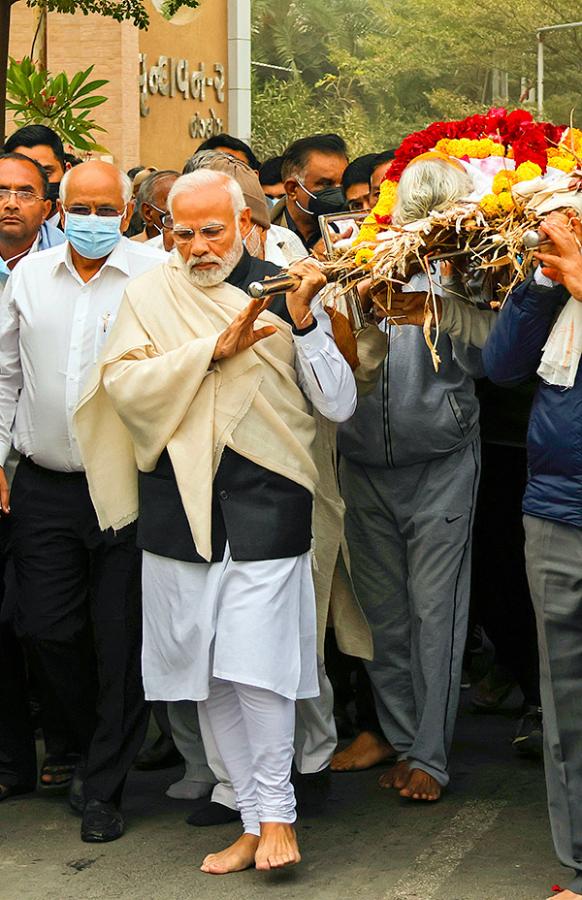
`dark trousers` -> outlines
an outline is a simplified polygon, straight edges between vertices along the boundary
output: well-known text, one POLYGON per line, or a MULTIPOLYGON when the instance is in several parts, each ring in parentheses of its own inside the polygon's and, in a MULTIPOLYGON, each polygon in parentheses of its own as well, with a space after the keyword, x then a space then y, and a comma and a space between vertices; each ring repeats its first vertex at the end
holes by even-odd
POLYGON ((525 537, 521 511, 527 476, 526 448, 484 443, 482 447, 482 470, 474 529, 472 581, 472 597, 475 617, 483 626, 495 649, 496 660, 513 674, 521 689, 527 704, 539 706, 539 659, 535 616, 527 579, 525 559, 525 537))
POLYGON ((28 700, 28 680, 23 650, 20 642, 14 633, 5 587, 6 559, 6 541, 9 523, 8 519, 1 519, 0 524, 0 784, 33 788, 36 783, 36 753, 28 700))
POLYGON ((23 459, 18 467, 11 492, 12 524, 11 544, 16 580, 16 626, 26 642, 30 664, 36 674, 43 708, 59 708, 73 744, 87 759, 85 798, 119 803, 126 775, 144 740, 147 718, 141 675, 141 612, 140 555, 136 548, 133 528, 114 535, 100 531, 84 475, 52 472, 23 459))
POLYGON ((342 653, 338 648, 333 628, 328 628, 326 632, 325 645, 325 662, 326 672, 333 686, 336 711, 345 711, 353 699, 355 708, 355 723, 358 732, 369 731, 382 735, 382 730, 378 720, 370 679, 362 660, 342 653))

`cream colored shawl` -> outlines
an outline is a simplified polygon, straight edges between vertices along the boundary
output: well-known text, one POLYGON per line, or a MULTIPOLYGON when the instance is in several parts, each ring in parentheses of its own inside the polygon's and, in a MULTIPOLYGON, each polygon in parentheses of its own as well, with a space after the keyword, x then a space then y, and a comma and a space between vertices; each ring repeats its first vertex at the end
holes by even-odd
POLYGON ((137 471, 152 472, 162 451, 167 447, 197 550, 206 560, 211 558, 211 519, 212 485, 224 446, 314 492, 317 474, 310 452, 316 427, 309 406, 298 385, 294 366, 295 352, 290 326, 273 314, 264 311, 256 326, 276 325, 276 333, 230 359, 212 363, 217 336, 250 301, 243 292, 227 284, 201 290, 193 286, 177 252, 165 264, 130 282, 102 357, 93 373, 73 418, 91 493, 101 528, 121 528, 138 517, 137 471))

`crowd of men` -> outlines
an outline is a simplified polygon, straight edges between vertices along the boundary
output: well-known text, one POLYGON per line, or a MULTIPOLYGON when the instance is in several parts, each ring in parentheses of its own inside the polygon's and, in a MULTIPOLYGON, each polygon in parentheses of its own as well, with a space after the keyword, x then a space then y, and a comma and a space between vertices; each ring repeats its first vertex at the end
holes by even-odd
MULTIPOLYGON (((304 137, 261 165, 247 144, 226 134, 211 138, 178 171, 139 166, 126 174, 112 164, 66 157, 59 136, 44 126, 26 126, 9 137, 0 156, 0 488, 3 569, 0 625, 0 801, 39 790, 65 793, 88 843, 115 840, 123 835, 122 795, 128 771, 184 764, 184 775, 167 794, 192 801, 188 823, 202 827, 240 820, 243 834, 233 845, 204 859, 202 871, 218 874, 249 868, 274 869, 299 862, 292 770, 315 777, 384 765, 379 784, 416 803, 436 802, 449 782, 449 757, 462 687, 470 684, 472 659, 488 639, 494 662, 472 690, 476 710, 495 710, 519 684, 525 703, 513 744, 520 754, 540 755, 543 739, 552 830, 559 858, 576 873, 564 900, 582 895, 582 748, 579 550, 582 533, 579 377, 568 391, 536 375, 547 338, 568 294, 582 301, 581 228, 574 214, 551 216, 543 227, 553 244, 499 314, 471 307, 452 289, 441 296, 440 372, 436 375, 421 330, 420 297, 402 293, 398 321, 378 316, 368 284, 360 288, 365 325, 354 334, 346 310, 316 263, 327 255, 319 215, 370 210, 394 155, 390 150, 349 161, 345 141, 333 134, 304 137), (247 287, 284 269, 297 275, 294 289, 251 301, 247 287), (143 747, 151 711, 160 729, 154 745, 143 747), (38 777, 35 733, 42 731, 44 753, 38 777), (338 752, 338 735, 352 740, 338 752)), ((466 176, 444 161, 422 163, 433 194, 467 194, 466 176)), ((399 220, 406 223, 408 181, 405 171, 399 189, 399 220)))

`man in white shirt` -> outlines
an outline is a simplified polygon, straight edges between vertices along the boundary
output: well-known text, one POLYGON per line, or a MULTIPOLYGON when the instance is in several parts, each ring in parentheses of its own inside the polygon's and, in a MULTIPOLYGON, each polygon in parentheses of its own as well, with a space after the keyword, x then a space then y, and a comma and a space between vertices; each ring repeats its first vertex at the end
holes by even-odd
POLYGON ((4 464, 12 443, 21 456, 10 496, 4 470, 0 468, 0 497, 3 514, 12 511, 12 544, 18 595, 15 622, 26 641, 41 693, 49 706, 58 703, 87 759, 71 786, 70 805, 83 812, 82 839, 89 842, 113 840, 123 834, 124 823, 118 808, 126 775, 143 741, 146 719, 140 668, 141 634, 140 560, 131 528, 102 534, 91 502, 79 450, 72 428, 72 417, 84 383, 106 341, 128 280, 158 266, 166 255, 121 237, 132 214, 130 181, 114 165, 92 161, 70 170, 63 178, 59 203, 67 242, 22 261, 7 283, 0 311, 0 463, 4 464))
MULTIPOLYGON (((0 801, 34 789, 37 781, 36 751, 28 705, 28 682, 21 646, 14 633, 12 619, 12 605, 9 593, 4 594, 4 572, 9 534, 9 519, 0 522, 0 684, 10 684, 10 689, 0 691, 0 801)), ((63 233, 45 222, 52 206, 48 196, 48 180, 45 170, 37 161, 21 154, 0 154, 0 298, 12 270, 30 254, 65 241, 63 233)), ((54 709, 44 709, 42 720, 46 751, 46 756, 41 769, 41 784, 47 786, 70 779, 72 768, 66 736, 59 728, 59 718, 54 709)))

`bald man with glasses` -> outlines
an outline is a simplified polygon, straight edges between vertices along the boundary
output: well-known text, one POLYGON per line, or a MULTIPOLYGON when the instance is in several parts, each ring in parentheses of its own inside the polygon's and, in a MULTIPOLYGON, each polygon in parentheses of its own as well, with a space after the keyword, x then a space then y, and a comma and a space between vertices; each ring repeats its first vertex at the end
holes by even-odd
POLYGON ((68 171, 61 182, 59 208, 67 242, 19 263, 6 288, 0 313, 0 462, 3 466, 12 443, 21 456, 10 494, 4 470, 0 468, 0 499, 3 515, 11 514, 13 555, 17 588, 16 624, 27 644, 29 657, 47 706, 58 705, 83 758, 71 785, 69 800, 74 810, 83 814, 81 838, 91 843, 120 838, 125 826, 119 808, 126 775, 142 744, 147 720, 140 671, 141 635, 140 557, 132 528, 101 533, 91 499, 71 418, 88 375, 107 341, 128 280, 159 266, 166 254, 122 237, 133 211, 130 180, 112 164, 91 161, 68 171))

